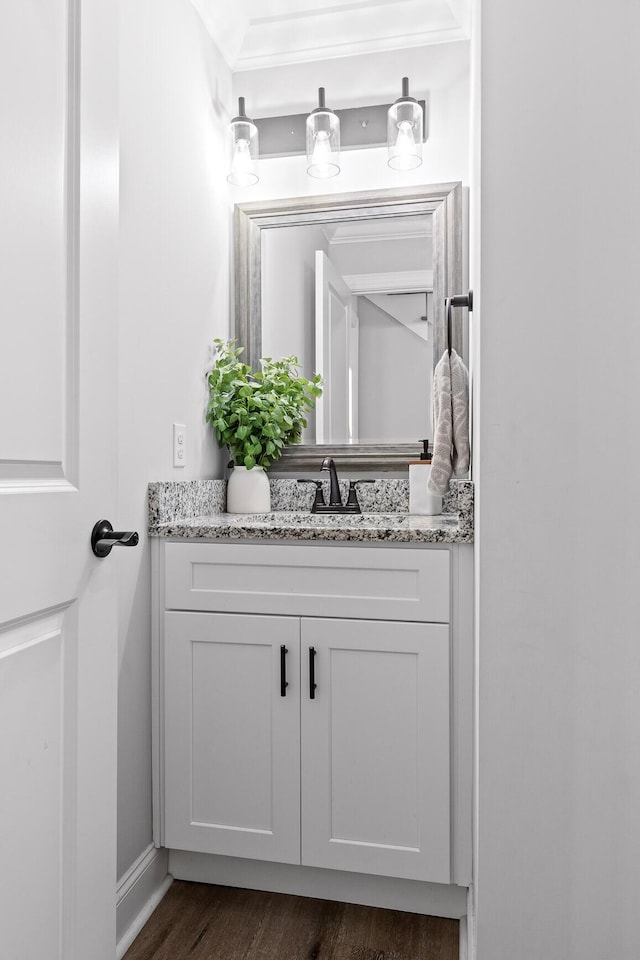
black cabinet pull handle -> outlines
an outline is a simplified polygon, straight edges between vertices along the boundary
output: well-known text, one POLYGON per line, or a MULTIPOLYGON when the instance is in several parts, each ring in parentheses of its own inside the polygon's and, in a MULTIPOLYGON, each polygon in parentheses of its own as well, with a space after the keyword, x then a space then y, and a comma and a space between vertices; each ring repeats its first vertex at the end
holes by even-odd
POLYGON ((315 662, 316 652, 315 647, 309 647, 309 695, 310 699, 315 699, 315 691, 317 687, 315 680, 315 662))
POLYGON ((280 697, 286 697, 286 689, 288 685, 286 678, 286 656, 288 651, 285 645, 280 645, 280 697))

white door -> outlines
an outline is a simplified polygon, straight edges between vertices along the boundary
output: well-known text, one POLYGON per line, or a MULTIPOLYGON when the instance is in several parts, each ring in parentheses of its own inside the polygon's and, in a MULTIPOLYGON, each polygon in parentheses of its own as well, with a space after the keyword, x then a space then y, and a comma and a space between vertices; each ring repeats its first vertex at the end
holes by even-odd
POLYGON ((118 156, 117 103, 117 7, 109 0, 22 0, 3 4, 0 25, 0 507, 0 954, 7 960, 113 960, 115 950, 116 622, 114 574, 118 556, 99 561, 91 552, 88 541, 95 521, 105 518, 115 523, 115 482, 118 156))
POLYGON ((168 611, 165 615, 164 657, 165 715, 164 739, 165 843, 166 847, 291 863, 300 863, 300 818, 299 643, 300 621, 296 618, 168 611))
POLYGON ((323 394, 316 402, 316 443, 343 443, 357 441, 358 434, 357 413, 358 379, 358 316, 355 307, 355 299, 336 267, 323 251, 316 251, 315 270, 315 335, 316 339, 315 370, 323 375, 323 394))
POLYGON ((304 675, 301 708, 302 804, 302 861, 304 865, 446 883, 451 883, 449 676, 449 628, 445 624, 302 619, 301 648, 304 675), (316 688, 312 699, 308 666, 313 658, 316 688))

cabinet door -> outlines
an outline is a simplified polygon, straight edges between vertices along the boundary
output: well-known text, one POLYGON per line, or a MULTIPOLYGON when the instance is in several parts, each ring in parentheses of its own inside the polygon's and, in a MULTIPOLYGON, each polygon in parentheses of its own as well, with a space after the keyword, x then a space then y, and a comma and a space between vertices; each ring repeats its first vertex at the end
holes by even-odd
POLYGON ((295 618, 179 612, 165 613, 164 666, 165 712, 165 845, 172 848, 291 863, 300 862, 299 661, 299 620, 295 618), (281 695, 281 645, 286 646, 286 696, 281 695))
POLYGON ((301 636, 302 674, 302 864, 445 883, 450 883, 450 722, 449 699, 449 633, 447 625, 347 620, 303 619, 301 636), (311 699, 309 685, 310 648, 315 648, 315 697, 311 699))

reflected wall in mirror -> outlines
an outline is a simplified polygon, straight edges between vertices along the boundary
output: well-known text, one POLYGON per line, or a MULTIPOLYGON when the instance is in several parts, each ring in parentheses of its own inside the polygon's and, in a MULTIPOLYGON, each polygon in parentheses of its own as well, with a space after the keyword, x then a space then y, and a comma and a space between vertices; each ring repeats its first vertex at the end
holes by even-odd
POLYGON ((310 443, 377 444, 410 442, 423 435, 430 420, 430 409, 433 333, 430 329, 433 285, 431 214, 314 224, 262 231, 262 354, 276 357, 292 352, 299 356, 305 377, 316 371, 323 375, 324 390, 302 442, 310 443))
MULTIPOLYGON (((236 338, 246 349, 247 361, 255 365, 260 356, 278 357, 296 353, 306 376, 317 370, 324 376, 324 391, 300 445, 287 450, 277 469, 306 469, 328 450, 345 465, 357 468, 393 469, 406 463, 418 451, 420 439, 431 436, 430 400, 433 368, 446 345, 444 297, 463 289, 461 184, 445 184, 436 186, 317 197, 237 205, 235 214, 236 294, 236 338)), ((457 310, 452 337, 453 345, 462 353, 462 318, 457 310)))

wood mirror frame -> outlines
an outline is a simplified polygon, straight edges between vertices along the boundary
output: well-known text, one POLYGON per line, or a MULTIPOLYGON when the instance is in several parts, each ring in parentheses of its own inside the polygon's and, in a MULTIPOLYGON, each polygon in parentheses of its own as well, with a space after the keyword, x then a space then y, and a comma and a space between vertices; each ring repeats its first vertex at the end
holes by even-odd
MULTIPOLYGON (((415 187, 399 188, 236 204, 234 214, 235 298, 235 326, 233 335, 245 351, 243 359, 252 366, 256 365, 262 350, 262 295, 261 266, 262 230, 280 227, 430 213, 433 218, 433 303, 434 365, 441 356, 446 344, 445 315, 445 298, 464 291, 463 260, 462 188, 461 182, 415 187)), ((418 451, 420 438, 416 438, 416 444, 298 444, 286 448, 281 458, 271 469, 274 474, 317 470, 323 457, 333 455, 341 469, 387 472, 401 470, 418 451)), ((459 353, 463 353, 464 334, 462 310, 453 313, 452 344, 459 353)))

